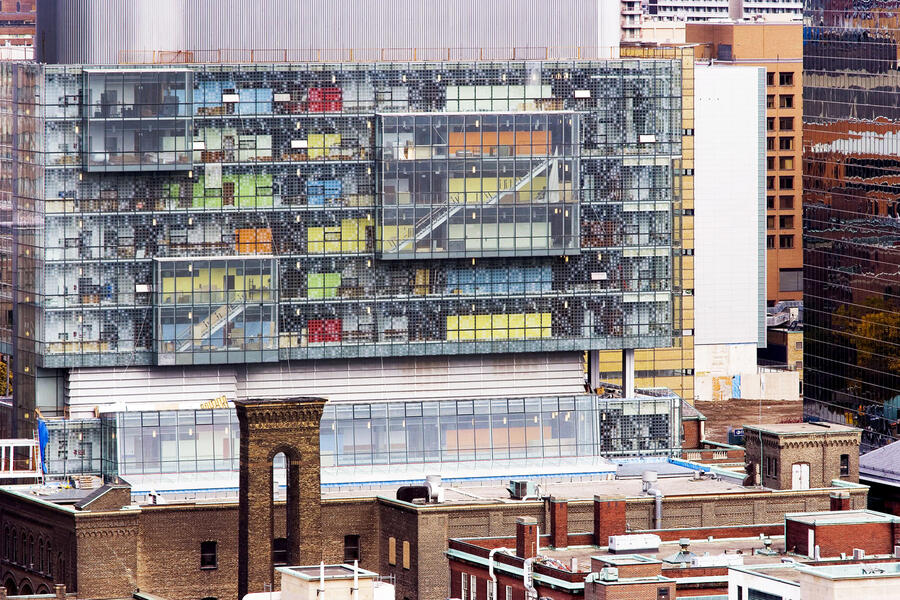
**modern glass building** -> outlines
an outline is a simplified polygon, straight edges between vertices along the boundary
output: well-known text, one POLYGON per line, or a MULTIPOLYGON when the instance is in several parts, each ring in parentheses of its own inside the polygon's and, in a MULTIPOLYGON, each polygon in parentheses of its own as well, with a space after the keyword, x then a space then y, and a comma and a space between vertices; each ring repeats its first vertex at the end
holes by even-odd
POLYGON ((897 69, 898 35, 897 2, 838 2, 831 0, 807 0, 804 48, 804 331, 804 395, 806 416, 856 425, 863 428, 862 451, 897 440, 900 393, 900 203, 900 142, 898 138, 900 73, 897 69))
MULTIPOLYGON (((679 452, 681 431, 681 399, 665 390, 645 390, 636 398, 607 398, 594 395, 417 402, 327 403, 321 423, 321 476, 324 484, 394 480, 413 480, 425 473, 440 473, 449 477, 473 477, 504 473, 603 473, 615 470, 608 457, 649 455, 664 456, 679 452)), ((59 420, 49 421, 48 473, 51 477, 84 474, 125 477, 137 490, 190 489, 237 487, 239 448, 239 427, 234 409, 120 412, 103 414, 99 419, 59 420)))
MULTIPOLYGON (((375 481, 433 472, 463 476, 604 471, 608 455, 668 453, 680 446, 680 398, 658 389, 625 399, 585 395, 584 354, 591 351, 683 349, 694 325, 681 317, 692 310, 689 217, 681 202, 690 193, 692 121, 685 118, 683 56, 607 60, 534 60, 419 62, 308 62, 99 65, 0 64, 0 140, 6 170, 0 188, 11 200, 7 260, 14 274, 9 310, 13 321, 15 420, 20 434, 29 435, 36 407, 49 417, 74 417, 51 421, 50 470, 55 476, 83 472, 124 475, 140 488, 229 485, 235 474, 236 421, 226 401, 238 397, 317 395, 328 398, 321 434, 323 481, 375 481)), ((665 364, 680 378, 685 362, 665 364)))

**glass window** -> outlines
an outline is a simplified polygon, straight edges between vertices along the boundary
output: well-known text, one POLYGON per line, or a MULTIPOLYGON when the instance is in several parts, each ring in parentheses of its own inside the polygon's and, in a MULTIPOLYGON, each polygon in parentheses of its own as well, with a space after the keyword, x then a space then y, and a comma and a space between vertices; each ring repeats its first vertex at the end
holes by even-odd
POLYGON ((360 561, 360 535, 344 535, 344 556, 343 560, 345 564, 351 564, 355 561, 360 561))
POLYGON ((200 569, 217 569, 217 541, 205 541, 201 542, 200 555, 200 569))
POLYGON ((85 125, 82 135, 82 146, 84 150, 84 166, 87 171, 159 171, 192 169, 192 154, 189 147, 192 134, 192 72, 188 70, 169 70, 157 69, 137 71, 123 70, 90 70, 85 70, 84 104, 85 125))
POLYGON ((273 539, 272 548, 272 559, 273 565, 287 565, 289 559, 288 552, 287 539, 284 537, 277 537, 273 539))
POLYGON ((784 249, 794 248, 794 235, 779 235, 779 248, 784 249))

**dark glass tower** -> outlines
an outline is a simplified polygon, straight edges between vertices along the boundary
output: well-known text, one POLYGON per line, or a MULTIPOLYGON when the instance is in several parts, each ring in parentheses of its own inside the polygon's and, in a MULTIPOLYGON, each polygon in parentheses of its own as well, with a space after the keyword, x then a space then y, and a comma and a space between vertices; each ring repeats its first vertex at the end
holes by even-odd
POLYGON ((900 71, 898 67, 898 41, 900 37, 899 1, 873 2, 858 0, 807 0, 804 38, 804 303, 805 317, 804 380, 804 411, 807 416, 863 427, 862 451, 867 451, 898 439, 898 408, 900 404, 900 71))

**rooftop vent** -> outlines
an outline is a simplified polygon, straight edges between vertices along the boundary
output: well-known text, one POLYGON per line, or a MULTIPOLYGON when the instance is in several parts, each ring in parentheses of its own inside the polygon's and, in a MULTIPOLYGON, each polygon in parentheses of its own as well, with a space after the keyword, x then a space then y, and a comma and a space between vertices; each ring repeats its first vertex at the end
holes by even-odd
POLYGON ((688 538, 679 538, 680 551, 664 559, 664 562, 674 564, 691 564, 692 561, 697 555, 689 550, 690 542, 688 538))
POLYGON ((756 549, 753 553, 757 555, 772 556, 778 555, 778 552, 773 549, 772 546, 773 542, 771 538, 765 536, 762 540, 765 548, 760 549, 756 549))

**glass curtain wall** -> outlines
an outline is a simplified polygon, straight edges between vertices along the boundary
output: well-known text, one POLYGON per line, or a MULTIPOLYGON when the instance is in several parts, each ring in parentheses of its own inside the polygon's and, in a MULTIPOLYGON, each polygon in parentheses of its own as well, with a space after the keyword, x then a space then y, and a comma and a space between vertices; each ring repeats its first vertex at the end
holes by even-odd
MULTIPOLYGON (((321 422, 321 465, 325 479, 352 481, 355 473, 381 473, 382 477, 406 471, 432 467, 488 475, 493 468, 516 466, 532 470, 536 464, 588 465, 605 456, 667 455, 680 449, 680 398, 670 395, 635 399, 611 399, 594 396, 509 398, 421 402, 327 403, 321 422)), ((230 473, 238 470, 239 427, 234 410, 154 411, 115 413, 96 420, 51 422, 49 473, 56 475, 87 473, 129 475, 165 475, 183 473, 230 473)))
POLYGON ((809 417, 863 427, 861 451, 865 452, 897 440, 900 417, 900 189, 900 139, 896 133, 900 124, 900 105, 897 100, 900 78, 897 63, 900 28, 896 15, 900 5, 896 0, 874 3, 807 0, 804 36, 804 222, 804 413, 809 417))

